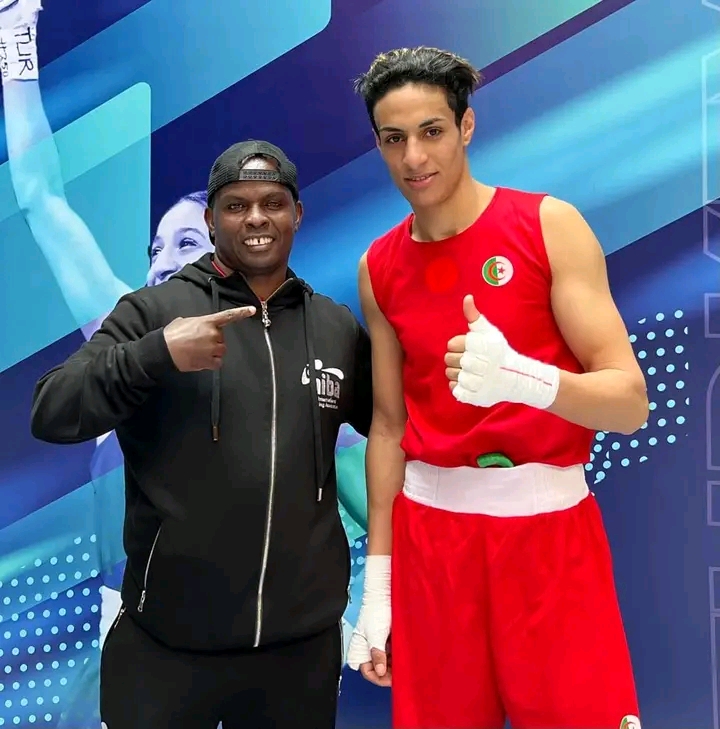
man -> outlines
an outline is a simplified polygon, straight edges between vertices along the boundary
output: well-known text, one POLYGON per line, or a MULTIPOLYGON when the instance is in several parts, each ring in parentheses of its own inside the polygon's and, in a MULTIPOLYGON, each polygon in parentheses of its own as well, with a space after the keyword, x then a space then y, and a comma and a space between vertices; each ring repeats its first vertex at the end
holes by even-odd
POLYGON ((469 62, 442 50, 422 48, 396 50, 379 56, 356 85, 366 104, 381 154, 396 185, 412 207, 413 214, 370 246, 359 267, 360 297, 373 345, 374 412, 367 450, 369 541, 363 602, 347 663, 377 685, 393 685, 393 721, 398 729, 501 729, 506 719, 522 729, 609 729, 640 725, 632 669, 615 592, 610 553, 597 505, 583 478, 594 429, 632 433, 646 421, 648 409, 644 380, 609 290, 602 249, 585 221, 571 205, 551 197, 484 185, 471 177, 466 153, 476 125, 468 100, 481 78, 469 62))
MULTIPOLYGON (((0 6, 0 45, 7 50, 7 61, 0 74, 5 132, 13 190, 23 217, 46 262, 80 331, 88 340, 120 297, 132 288, 115 273, 87 224, 70 203, 60 171, 61 161, 44 106, 38 58, 38 24, 41 8, 40 0, 18 0, 8 7, 0 6)), ((96 567, 102 580, 99 634, 100 647, 121 606, 120 590, 126 561, 120 542, 124 512, 124 482, 120 468, 124 459, 114 431, 100 436, 90 463, 94 500, 95 552, 86 566, 86 574, 96 567)), ((208 199, 204 189, 183 195, 162 214, 148 249, 147 286, 163 283, 187 264, 214 250, 203 218, 208 199)), ((356 473, 358 458, 357 435, 346 425, 341 429, 336 451, 337 487, 344 527, 349 538, 366 532, 364 469, 356 473)), ((68 697, 63 706, 59 729, 90 725, 98 709, 100 654, 86 642, 86 653, 69 677, 68 697)), ((347 621, 360 607, 358 598, 343 618, 345 641, 349 641, 353 626, 347 621)))
POLYGON ((232 146, 216 160, 209 178, 206 222, 216 251, 187 266, 167 282, 126 295, 104 321, 102 327, 73 357, 40 379, 34 398, 31 429, 36 437, 55 443, 76 443, 115 429, 125 458, 126 486, 125 548, 128 558, 122 589, 123 608, 104 643, 101 670, 101 719, 107 726, 137 729, 241 727, 334 727, 342 655, 340 621, 346 605, 349 573, 348 547, 338 512, 333 456, 340 424, 347 421, 362 434, 369 429, 371 392, 369 339, 349 310, 316 293, 287 267, 294 236, 302 220, 295 167, 280 149, 265 142, 247 142, 232 146))

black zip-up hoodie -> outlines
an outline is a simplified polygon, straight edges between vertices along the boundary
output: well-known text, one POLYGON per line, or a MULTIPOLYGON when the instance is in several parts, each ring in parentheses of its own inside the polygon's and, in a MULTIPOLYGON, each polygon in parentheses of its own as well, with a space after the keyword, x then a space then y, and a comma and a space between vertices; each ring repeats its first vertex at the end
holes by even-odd
POLYGON ((144 629, 170 648, 210 652, 255 647, 309 636, 339 622, 347 603, 350 564, 347 541, 338 512, 334 452, 339 427, 346 421, 366 436, 371 418, 371 371, 369 338, 350 310, 315 292, 293 273, 266 302, 260 303, 241 274, 219 277, 209 254, 162 284, 125 295, 94 336, 74 356, 42 377, 33 393, 32 434, 52 443, 79 443, 115 429, 125 457, 126 504, 124 543, 128 559, 122 590, 123 606, 144 629), (162 330, 174 318, 198 316, 242 305, 255 305, 259 311, 253 317, 225 326, 226 354, 220 371, 179 372, 171 359, 162 330))

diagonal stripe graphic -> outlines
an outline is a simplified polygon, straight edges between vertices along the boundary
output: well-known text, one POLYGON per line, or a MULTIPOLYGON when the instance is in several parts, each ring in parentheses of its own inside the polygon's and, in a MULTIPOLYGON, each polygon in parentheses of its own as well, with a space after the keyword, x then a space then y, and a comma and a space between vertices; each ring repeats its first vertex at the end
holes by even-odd
MULTIPOLYGON (((53 139, 41 141, 25 153, 29 158, 35 157, 43 161, 45 146, 56 144, 61 161, 64 183, 71 182, 139 142, 149 138, 151 131, 151 102, 149 85, 142 83, 133 86, 117 96, 109 100, 53 134, 53 139), (115 123, 122 118, 123 124, 115 123)), ((19 212, 12 185, 9 163, 0 164, 0 222, 19 212)), ((31 160, 27 164, 34 166, 31 160)))
POLYGON ((452 48, 453 52, 471 59, 477 67, 486 67, 579 15, 595 7, 602 8, 603 0, 557 0, 543 4, 525 0, 505 0, 501 2, 479 2, 475 0, 454 1, 451 10, 435 0, 414 0, 411 11, 406 4, 387 0, 363 15, 352 40, 355 47, 373 52, 379 51, 378 44, 407 45, 435 45, 452 48))
POLYGON ((106 96, 111 96, 137 83, 149 83, 153 96, 152 131, 163 126, 322 31, 331 19, 331 0, 303 0, 301 13, 295 0, 276 0, 269 4, 252 0, 214 0, 210 3, 196 0, 153 0, 49 64, 41 71, 45 98, 51 100, 55 92, 64 94, 66 102, 68 92, 83 98, 88 87, 95 97, 102 93, 102 86, 107 87, 106 96))
POLYGON ((554 46, 558 45, 630 4, 636 0, 601 0, 556 26, 512 52, 485 67, 484 74, 487 83, 507 73, 541 53, 554 46))

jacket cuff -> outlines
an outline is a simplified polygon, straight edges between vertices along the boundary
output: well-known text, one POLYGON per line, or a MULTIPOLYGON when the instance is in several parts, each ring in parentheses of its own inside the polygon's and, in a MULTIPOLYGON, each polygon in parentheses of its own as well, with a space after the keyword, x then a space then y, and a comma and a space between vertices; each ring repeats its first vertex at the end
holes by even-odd
POLYGON ((177 371, 177 368, 170 354, 164 335, 163 327, 147 333, 140 339, 132 343, 136 360, 147 376, 153 380, 157 380, 166 374, 177 371))

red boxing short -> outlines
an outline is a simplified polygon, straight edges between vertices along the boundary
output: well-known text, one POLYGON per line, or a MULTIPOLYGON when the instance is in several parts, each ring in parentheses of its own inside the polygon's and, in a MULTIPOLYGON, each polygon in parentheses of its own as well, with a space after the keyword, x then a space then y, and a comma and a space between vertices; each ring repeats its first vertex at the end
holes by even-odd
POLYGON ((395 502, 393 520, 392 584, 392 674, 393 728, 398 729, 502 729, 507 717, 514 729, 620 729, 624 719, 635 719, 638 709, 631 662, 616 595, 610 551, 596 499, 588 491, 582 467, 562 468, 532 464, 507 469, 437 468, 417 462, 407 463, 405 488, 395 502))

